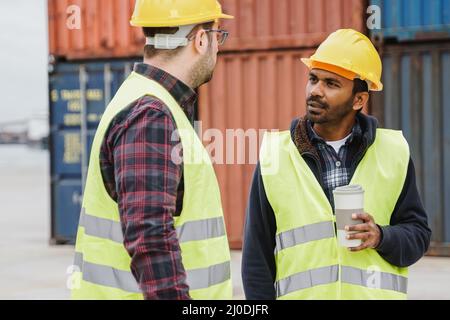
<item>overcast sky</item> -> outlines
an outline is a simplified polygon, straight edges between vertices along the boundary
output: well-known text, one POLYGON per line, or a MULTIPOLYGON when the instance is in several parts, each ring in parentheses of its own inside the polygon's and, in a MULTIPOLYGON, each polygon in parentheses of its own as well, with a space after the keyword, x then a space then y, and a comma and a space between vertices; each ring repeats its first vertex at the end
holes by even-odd
POLYGON ((47 0, 0 0, 0 123, 6 121, 28 119, 34 114, 47 113, 47 80, 48 41, 47 30, 47 0))

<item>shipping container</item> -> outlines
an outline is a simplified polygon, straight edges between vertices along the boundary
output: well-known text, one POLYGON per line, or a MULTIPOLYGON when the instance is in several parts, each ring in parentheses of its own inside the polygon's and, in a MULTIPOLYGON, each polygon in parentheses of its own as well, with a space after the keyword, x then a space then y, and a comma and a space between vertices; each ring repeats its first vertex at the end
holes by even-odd
MULTIPOLYGON (((367 2, 362 0, 221 0, 224 11, 234 15, 236 19, 223 22, 223 27, 231 32, 230 37, 222 51, 260 50, 265 49, 313 47, 319 45, 330 33, 340 28, 353 28, 363 32, 365 28, 364 16, 367 2)), ((134 0, 48 0, 50 54, 59 59, 63 58, 67 60, 127 57, 141 56, 143 52, 144 39, 141 28, 131 27, 129 23, 134 6, 134 0)))
POLYGON ((49 77, 50 123, 50 146, 51 194, 51 242, 56 243, 73 243, 75 239, 82 198, 82 185, 84 185, 89 156, 96 129, 106 106, 125 78, 131 72, 135 59, 129 60, 113 60, 93 62, 84 64, 76 63, 60 63, 55 66, 49 77))
POLYGON ((129 23, 134 7, 134 0, 48 0, 49 53, 56 57, 70 60, 77 59, 92 59, 142 56, 143 51, 144 37, 140 28, 132 28, 129 23))
POLYGON ((381 124, 388 128, 401 129, 409 143, 416 171, 417 185, 429 219, 429 223, 433 232, 431 248, 429 254, 450 256, 450 126, 445 122, 450 120, 450 101, 447 96, 450 89, 450 41, 433 44, 395 45, 383 46, 383 76, 384 90, 380 93, 373 95, 373 113, 381 120, 381 124))
POLYGON ((444 0, 371 0, 370 3, 379 7, 381 16, 381 29, 372 30, 372 37, 377 38, 382 42, 390 39, 394 39, 398 41, 408 41, 438 39, 450 39, 450 1, 444 0))
MULTIPOLYGON (((54 174, 61 177, 69 176, 70 177, 81 175, 81 169, 82 159, 84 155, 81 144, 81 129, 72 129, 70 130, 62 130, 51 132, 52 138, 53 151, 51 157, 52 169, 54 174)), ((90 151, 95 133, 95 130, 89 130, 87 136, 86 149, 90 151)))
POLYGON ((226 20, 222 21, 224 28, 230 31, 230 39, 223 49, 227 51, 257 50, 266 49, 295 48, 316 47, 333 31, 343 28, 351 28, 364 32, 366 27, 364 19, 367 1, 362 0, 234 0, 221 0, 222 6, 226 12, 235 16, 235 20, 226 20))
POLYGON ((74 244, 76 237, 82 201, 81 177, 77 178, 73 178, 52 181, 52 228, 51 242, 55 244, 74 244))
POLYGON ((199 95, 199 118, 202 122, 203 139, 207 146, 209 137, 208 130, 217 129, 224 135, 224 142, 221 147, 212 154, 221 190, 225 217, 230 244, 233 249, 240 249, 242 245, 243 228, 249 189, 258 155, 262 134, 259 130, 272 129, 288 130, 293 119, 305 113, 306 108, 305 88, 307 81, 308 71, 299 58, 308 57, 314 52, 308 49, 291 51, 270 51, 254 53, 240 53, 224 54, 220 56, 212 82, 206 86, 200 88, 199 95), (247 138, 244 143, 240 143, 233 137, 244 134, 248 137, 258 137, 256 145, 247 138), (245 164, 240 164, 238 160, 239 152, 245 156, 245 164), (217 157, 217 153, 226 155, 222 157, 217 157), (230 150, 235 156, 230 156, 230 150))

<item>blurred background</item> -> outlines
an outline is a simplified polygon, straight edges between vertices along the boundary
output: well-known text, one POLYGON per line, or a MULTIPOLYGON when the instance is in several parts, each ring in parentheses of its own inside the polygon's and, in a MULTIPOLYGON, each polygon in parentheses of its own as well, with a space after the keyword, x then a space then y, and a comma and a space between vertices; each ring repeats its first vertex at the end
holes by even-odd
MULTIPOLYGON (((144 40, 140 29, 129 26, 135 0, 0 0, 0 299, 68 299, 70 294, 66 287, 68 269, 71 264, 90 147, 103 110, 136 62, 141 60, 144 40)), ((420 191, 433 231, 433 242, 426 256, 411 268, 409 299, 450 299, 450 289, 440 284, 450 282, 450 127, 443 122, 450 119, 450 0, 221 0, 224 10, 237 18, 222 25, 232 34, 221 51, 213 81, 200 89, 196 115, 203 123, 203 129, 288 129, 292 119, 304 114, 307 71, 299 59, 309 56, 330 33, 341 28, 353 28, 368 35, 382 55, 384 92, 372 94, 370 106, 364 111, 375 116, 383 127, 402 130, 410 145, 420 191)), ((246 202, 254 165, 216 165, 222 195, 228 236, 233 253, 233 270, 236 299, 244 299, 240 277, 240 253, 246 202)))

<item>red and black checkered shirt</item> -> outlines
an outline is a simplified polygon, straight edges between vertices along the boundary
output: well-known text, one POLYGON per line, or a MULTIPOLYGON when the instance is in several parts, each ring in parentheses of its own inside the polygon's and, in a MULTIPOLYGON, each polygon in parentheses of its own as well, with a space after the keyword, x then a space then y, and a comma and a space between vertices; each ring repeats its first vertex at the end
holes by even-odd
MULTIPOLYGON (((186 280, 186 274, 182 264, 180 248, 175 230, 173 216, 180 216, 184 191, 183 174, 183 165, 172 163, 171 156, 172 149, 180 143, 172 139, 172 133, 177 129, 172 115, 168 108, 162 101, 150 96, 143 96, 123 110, 113 119, 103 141, 100 154, 100 161, 103 180, 110 195, 118 204, 124 239, 124 245, 131 258, 131 270, 139 285, 146 299, 189 299, 189 290, 186 280)), ((135 64, 134 71, 158 82, 174 97, 189 119, 193 122, 195 102, 197 98, 195 91, 171 75, 155 67, 143 63, 135 64)))

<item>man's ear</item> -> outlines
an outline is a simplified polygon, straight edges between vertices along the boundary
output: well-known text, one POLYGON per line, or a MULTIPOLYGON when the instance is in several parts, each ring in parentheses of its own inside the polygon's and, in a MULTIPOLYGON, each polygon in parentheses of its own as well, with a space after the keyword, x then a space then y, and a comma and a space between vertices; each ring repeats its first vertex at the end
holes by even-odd
POLYGON ((360 92, 356 94, 353 101, 353 110, 357 111, 365 107, 367 104, 369 100, 369 96, 370 96, 368 92, 360 92))
POLYGON ((196 33, 194 41, 194 45, 195 49, 199 54, 203 54, 207 52, 209 43, 208 42, 209 40, 206 32, 202 29, 201 29, 196 32, 196 33))

